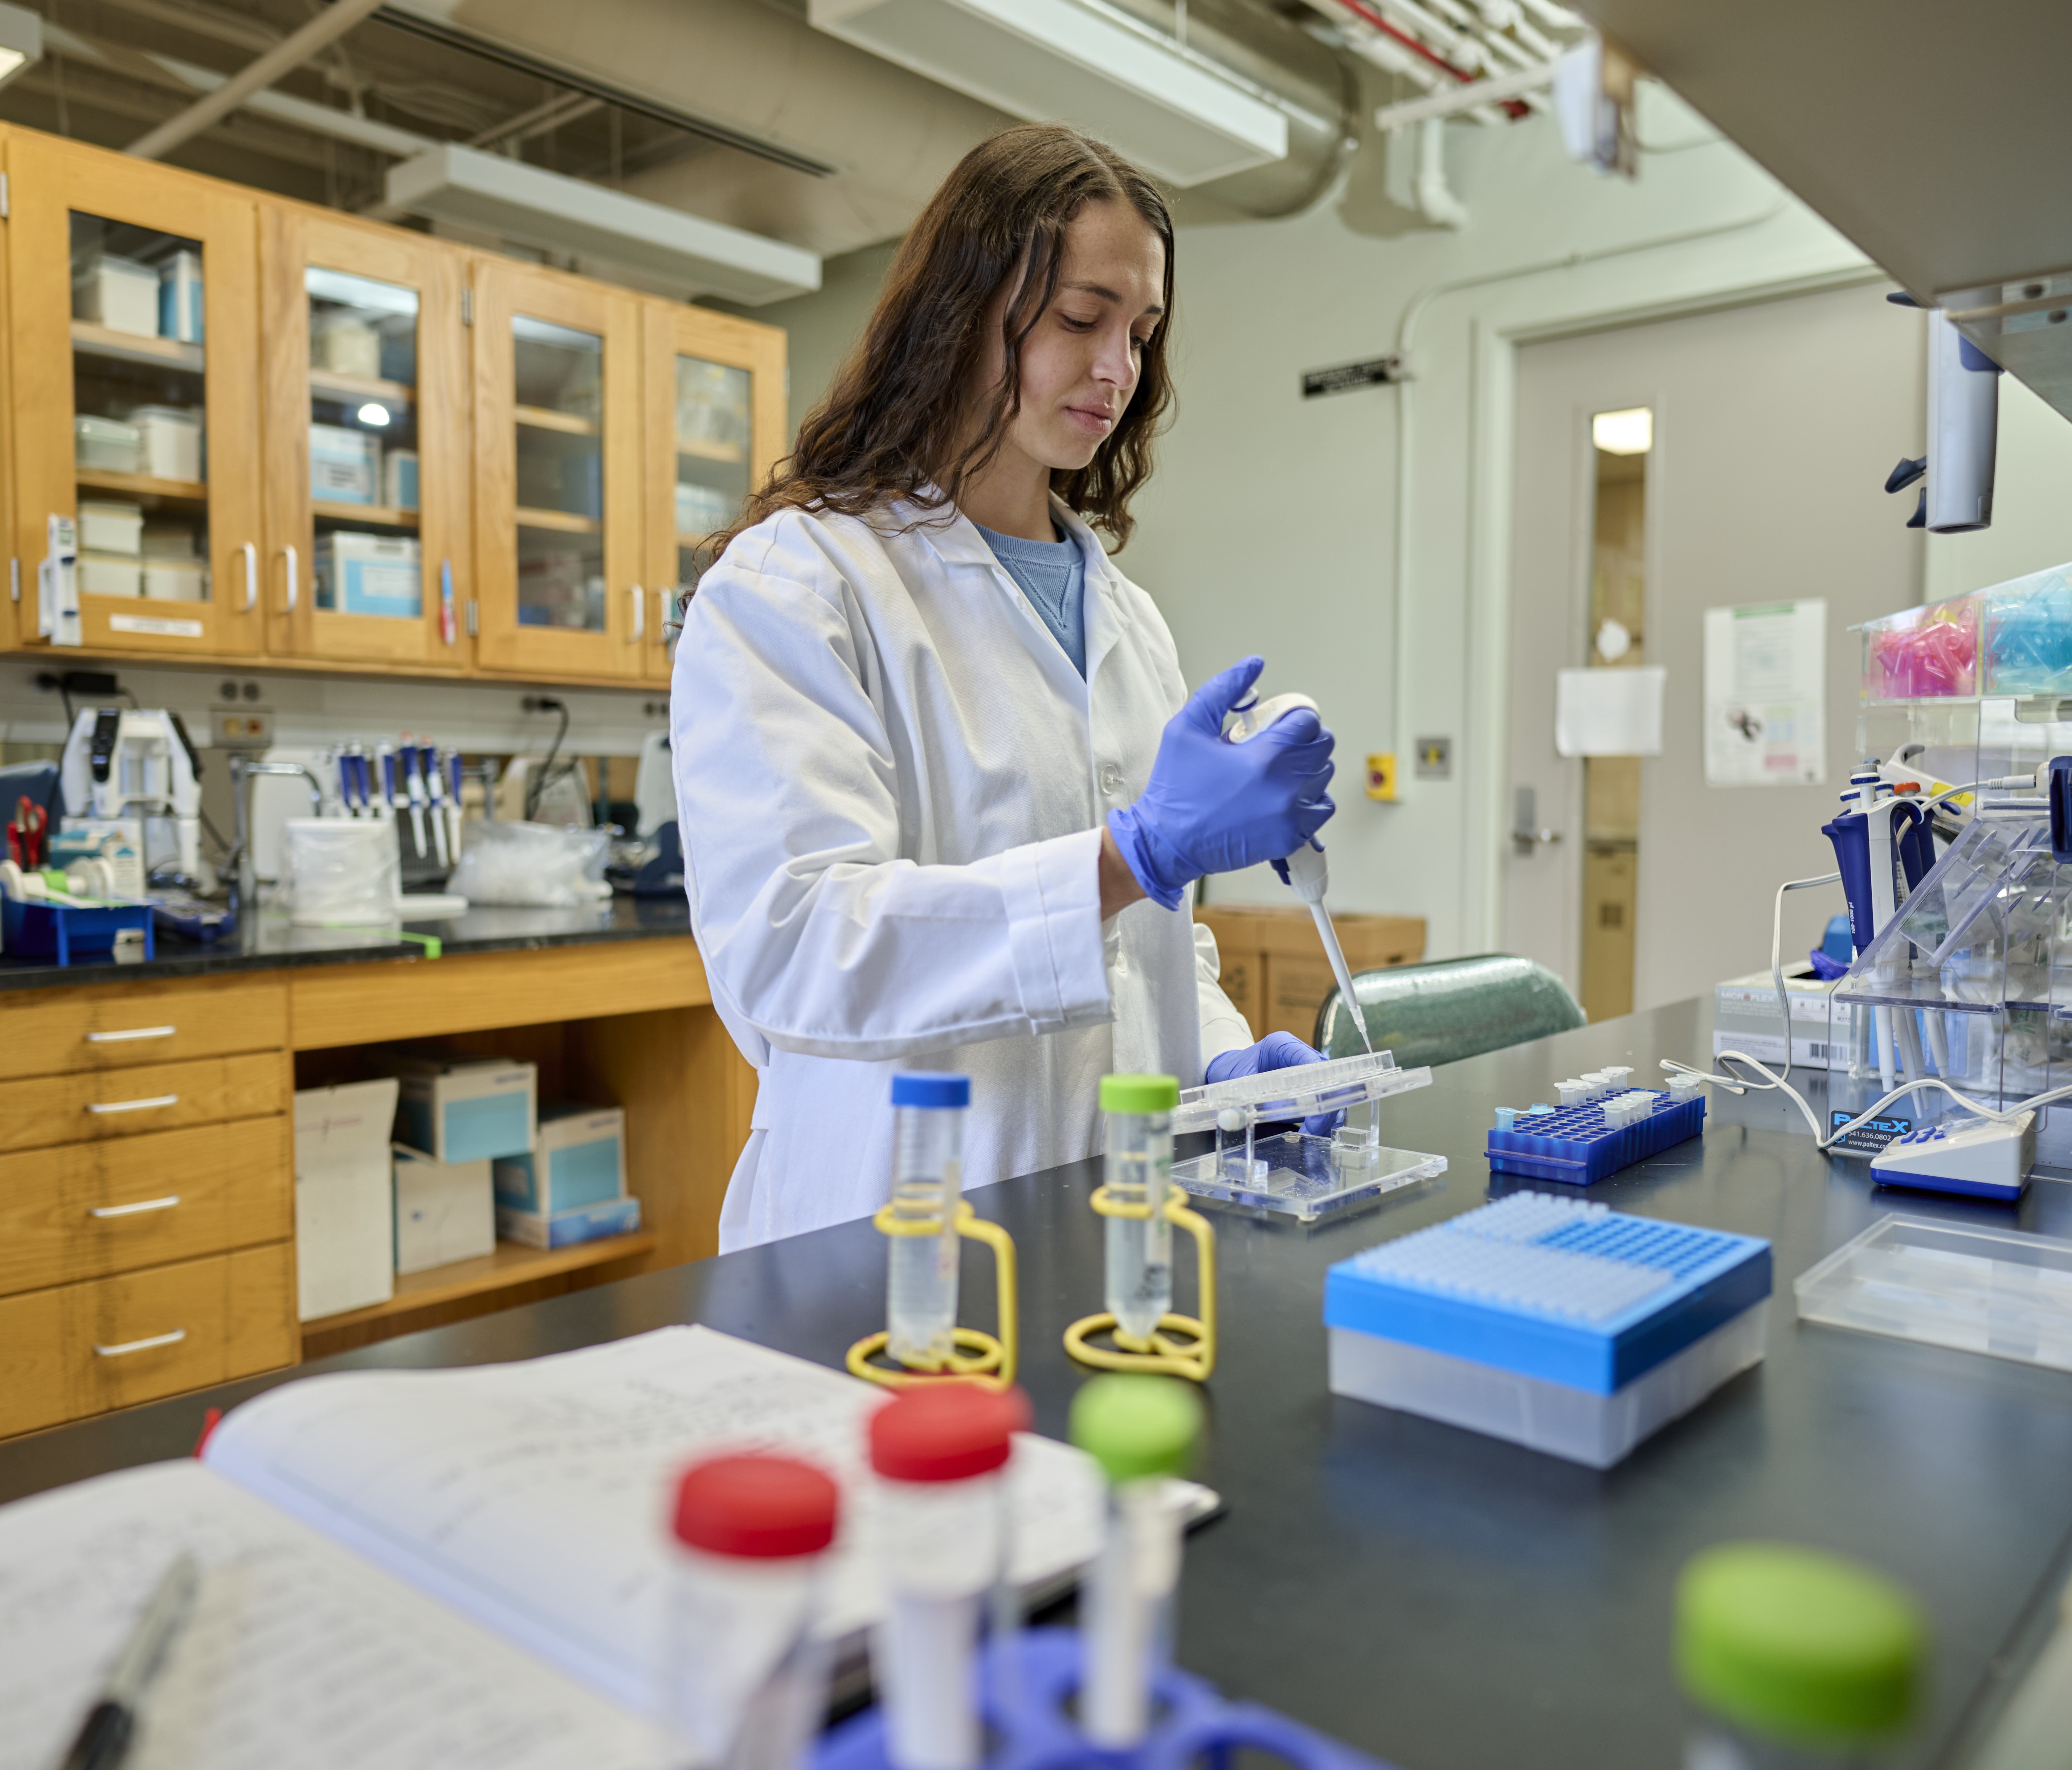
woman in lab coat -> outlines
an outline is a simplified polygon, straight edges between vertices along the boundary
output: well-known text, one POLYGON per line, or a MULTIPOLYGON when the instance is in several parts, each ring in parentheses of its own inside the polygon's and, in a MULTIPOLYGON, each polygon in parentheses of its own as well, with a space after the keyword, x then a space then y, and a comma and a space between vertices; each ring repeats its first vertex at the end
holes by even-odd
POLYGON ((1088 1156, 1100 1148, 1097 1082, 1108 1071, 1174 1073, 1186 1085, 1316 1057, 1285 1033, 1257 1044, 1218 985, 1214 939, 1191 919, 1194 880, 1288 854, 1330 816, 1330 735, 1301 712, 1241 745, 1221 741, 1223 714, 1248 696, 1260 660, 1235 665, 1189 698, 1172 639, 1153 601, 1112 565, 1095 531, 1122 544, 1170 392, 1163 345, 1173 288, 1171 221, 1149 179, 1103 146, 1058 125, 1024 125, 981 143, 956 168, 908 233, 862 338, 769 484, 754 496, 687 608, 672 696, 672 754, 693 922, 718 1013, 760 1077, 751 1132, 723 1205, 723 1250, 870 1214, 888 1196, 894 1072, 954 1070, 972 1078, 963 1170, 966 1188, 1088 1156))

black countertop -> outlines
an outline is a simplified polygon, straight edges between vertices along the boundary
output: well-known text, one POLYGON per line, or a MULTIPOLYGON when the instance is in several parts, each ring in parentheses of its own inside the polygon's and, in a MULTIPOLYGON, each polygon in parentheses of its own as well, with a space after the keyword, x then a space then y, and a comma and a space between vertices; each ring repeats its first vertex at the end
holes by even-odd
MULTIPOLYGON (((1712 1096, 1707 1134, 1600 1184, 1589 1195, 1619 1209, 1770 1238, 1777 1268, 1766 1360, 1603 1473, 1327 1393, 1320 1303, 1326 1267, 1359 1250, 1484 1202, 1492 1181, 1481 1151, 1493 1107, 1547 1099, 1553 1079, 1620 1062, 1652 1075, 1659 1056, 1702 1058, 1709 1049, 1709 1004, 1690 1002, 1443 1068, 1430 1087, 1388 1103, 1386 1138, 1449 1157, 1449 1174, 1357 1217, 1309 1230, 1216 1214, 1223 1340, 1199 1475, 1223 1493, 1228 1510, 1190 1542, 1177 1657, 1232 1694, 1272 1704, 1408 1770, 1607 1770, 1677 1764, 1686 1720, 1667 1664, 1673 1580, 1692 1554, 1730 1538, 1780 1538, 1862 1558, 1905 1583, 1926 1606, 1934 1635, 1933 1690, 1922 1725, 1894 1763, 1952 1762, 2011 1666, 2031 1649, 2072 1554, 2072 1374, 1797 1322, 1791 1281, 1888 1210, 2072 1236, 2072 1184, 2039 1177, 2020 1208, 1873 1193, 1861 1164, 1821 1157, 1775 1100, 1712 1096)), ((861 1222, 372 1346, 311 1365, 0 1444, 0 1499, 191 1449, 204 1411, 316 1370, 455 1365, 523 1358, 695 1320, 837 1367, 851 1341, 883 1324, 884 1242, 861 1222)), ((1100 1305, 1102 1235, 1086 1201, 1099 1173, 1090 1162, 976 1191, 973 1203, 1014 1233, 1020 1251, 1023 1374, 1042 1432, 1061 1436, 1081 1373, 1062 1353, 1062 1329, 1100 1305)), ((991 1289, 980 1251, 967 1255, 965 1320, 991 1327, 991 1289)), ((1178 1308, 1191 1308, 1185 1255, 1178 1308)))
POLYGON ((195 944, 160 930, 154 935, 154 957, 149 961, 118 962, 105 955, 77 959, 68 967, 47 959, 18 960, 0 953, 0 990, 175 978, 236 971, 426 956, 425 936, 439 941, 445 955, 690 934, 687 901, 673 894, 644 899, 618 895, 593 907, 565 910, 477 907, 456 918, 380 928, 295 926, 283 910, 266 909, 215 943, 195 944))

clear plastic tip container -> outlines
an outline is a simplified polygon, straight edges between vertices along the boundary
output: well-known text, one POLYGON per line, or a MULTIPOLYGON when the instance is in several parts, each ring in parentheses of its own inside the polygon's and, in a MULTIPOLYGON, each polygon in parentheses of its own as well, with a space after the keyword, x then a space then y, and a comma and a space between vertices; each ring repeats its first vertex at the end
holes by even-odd
POLYGON ((870 1453, 877 1481, 878 1544, 885 1608, 873 1638, 874 1669, 883 1706, 886 1753, 894 1770, 977 1770, 985 1753, 977 1682, 978 1633, 984 1600, 1007 1571, 1007 1480, 1013 1434, 1027 1427, 1027 1405, 1019 1391, 997 1392, 969 1382, 947 1382, 908 1389, 878 1411, 869 1423, 870 1453))
POLYGON ((894 1077, 891 1092, 894 1110, 894 1168, 890 1201, 896 1231, 890 1238, 887 1305, 888 1356, 909 1369, 939 1370, 953 1353, 959 1298, 959 1241, 956 1225, 960 1195, 962 1136, 969 1099, 969 1078, 958 1074, 911 1073, 894 1077))
POLYGON ((1926 1674, 1926 1629, 1920 1609, 1904 1590, 1873 1570, 1842 1558, 1782 1542, 1745 1542, 1719 1545, 1697 1555, 1682 1571, 1676 1592, 1675 1659, 1679 1681, 1697 1712, 1688 1735, 1685 1770, 1861 1770, 1893 1761, 1916 1710, 1926 1674))
POLYGON ((1105 1185, 1113 1202, 1146 1207, 1149 1216, 1105 1218, 1105 1302, 1116 1319, 1116 1342, 1128 1350, 1141 1351, 1172 1304, 1172 1225, 1164 1213, 1171 1179, 1174 1110, 1180 1100, 1178 1079, 1169 1076, 1117 1074, 1102 1078, 1099 1102, 1106 1118, 1105 1185))
POLYGON ((710 1770, 793 1770, 822 1720, 826 1702, 829 1653, 813 1632, 820 1608, 828 1551, 835 1537, 839 1502, 837 1485, 825 1472, 790 1458, 742 1454, 706 1460, 686 1471, 676 1491, 663 1709, 671 1724, 710 1770))
POLYGON ((1171 1486, 1190 1461, 1201 1429, 1202 1406, 1192 1387, 1171 1378, 1118 1374, 1095 1377, 1075 1397, 1071 1419, 1071 1440, 1100 1461, 1110 1484, 1102 1549, 1089 1572, 1082 1600, 1082 1664, 1079 1718, 1086 1738, 1099 1748, 1125 1749, 1141 1745, 1153 1724, 1153 1690, 1170 1658, 1172 1612, 1181 1569, 1183 1521, 1171 1486))

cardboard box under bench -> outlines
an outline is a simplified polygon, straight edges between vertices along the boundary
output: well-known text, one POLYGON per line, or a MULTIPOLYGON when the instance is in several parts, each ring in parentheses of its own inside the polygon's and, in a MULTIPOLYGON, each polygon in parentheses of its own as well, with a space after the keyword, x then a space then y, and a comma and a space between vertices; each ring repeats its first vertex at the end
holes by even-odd
MULTIPOLYGON (((1197 906, 1194 918, 1215 934, 1220 955, 1222 988, 1250 1025, 1255 1038, 1282 1029, 1306 1041, 1312 1037, 1318 1011, 1335 984, 1309 909, 1292 902, 1287 906, 1211 905, 1197 906)), ((1335 914, 1332 919, 1351 973, 1415 963, 1423 957, 1426 927, 1422 918, 1367 914, 1335 914)))

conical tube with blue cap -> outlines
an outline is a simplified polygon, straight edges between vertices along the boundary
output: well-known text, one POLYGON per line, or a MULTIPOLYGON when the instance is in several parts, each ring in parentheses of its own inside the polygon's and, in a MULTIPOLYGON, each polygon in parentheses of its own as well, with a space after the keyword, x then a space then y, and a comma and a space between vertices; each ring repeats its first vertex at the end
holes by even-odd
POLYGON ((894 1168, 890 1202, 895 1226, 915 1225, 915 1231, 890 1235, 887 1298, 888 1354, 911 1370, 940 1370, 953 1353, 959 1298, 959 1241, 956 1222, 960 1201, 962 1132, 971 1091, 968 1076, 913 1071, 893 1078, 894 1168))

